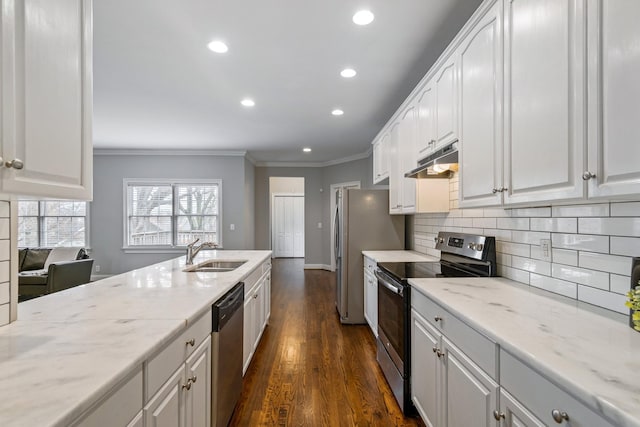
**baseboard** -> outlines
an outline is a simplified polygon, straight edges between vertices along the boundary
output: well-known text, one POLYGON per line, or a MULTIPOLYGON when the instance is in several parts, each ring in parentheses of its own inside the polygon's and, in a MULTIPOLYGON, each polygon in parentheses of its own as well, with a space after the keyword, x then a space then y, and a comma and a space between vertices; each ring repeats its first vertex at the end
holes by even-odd
POLYGON ((330 265, 318 264, 305 264, 304 267, 305 270, 323 270, 332 271, 330 265))
POLYGON ((112 274, 93 274, 95 275, 91 275, 90 281, 93 282, 103 279, 113 276, 112 274))

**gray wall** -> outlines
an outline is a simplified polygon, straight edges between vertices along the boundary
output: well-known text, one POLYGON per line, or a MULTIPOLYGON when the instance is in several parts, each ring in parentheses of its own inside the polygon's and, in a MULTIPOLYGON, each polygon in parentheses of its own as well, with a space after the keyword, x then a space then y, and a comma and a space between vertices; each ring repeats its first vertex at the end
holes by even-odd
POLYGON ((123 249, 123 223, 124 217, 123 194, 123 178, 184 179, 222 179, 222 242, 225 249, 248 249, 253 247, 254 239, 254 192, 255 186, 254 167, 242 157, 225 156, 135 155, 95 155, 94 160, 94 198, 90 208, 92 257, 96 260, 93 264, 101 267, 99 274, 116 274, 176 257, 184 251, 169 253, 125 253, 123 249), (230 223, 235 224, 235 231, 230 231, 230 223))

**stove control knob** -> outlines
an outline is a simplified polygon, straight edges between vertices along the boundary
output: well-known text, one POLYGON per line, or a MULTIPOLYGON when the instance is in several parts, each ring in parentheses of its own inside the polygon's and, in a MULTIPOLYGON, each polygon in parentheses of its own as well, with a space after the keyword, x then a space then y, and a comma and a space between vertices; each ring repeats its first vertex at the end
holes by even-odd
POLYGON ((479 244, 476 244, 476 250, 478 251, 482 251, 484 247, 485 246, 481 243, 477 243, 479 244))
POLYGON ((468 248, 472 250, 475 250, 476 248, 476 244, 473 242, 472 242, 468 244, 468 248))

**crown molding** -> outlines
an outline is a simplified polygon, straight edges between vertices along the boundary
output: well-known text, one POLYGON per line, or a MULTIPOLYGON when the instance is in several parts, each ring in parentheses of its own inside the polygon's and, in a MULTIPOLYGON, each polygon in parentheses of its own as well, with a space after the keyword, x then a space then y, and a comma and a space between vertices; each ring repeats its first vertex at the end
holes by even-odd
POLYGON ((319 168, 337 165, 367 158, 372 154, 373 148, 369 147, 365 152, 343 158, 321 162, 256 162, 255 167, 317 167, 319 168))
POLYGON ((164 156, 219 156, 242 157, 247 157, 247 151, 212 150, 175 150, 137 149, 94 149, 94 155, 98 156, 119 155, 124 155, 147 156, 151 155, 164 156))

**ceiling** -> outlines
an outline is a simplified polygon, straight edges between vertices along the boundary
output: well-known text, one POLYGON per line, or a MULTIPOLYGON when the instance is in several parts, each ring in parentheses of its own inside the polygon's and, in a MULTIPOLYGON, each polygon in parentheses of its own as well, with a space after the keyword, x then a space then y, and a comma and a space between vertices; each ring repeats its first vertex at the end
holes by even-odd
POLYGON ((329 162, 366 153, 372 140, 478 6, 481 0, 309 0, 108 0, 94 2, 94 147, 98 149, 221 150, 247 150, 251 157, 260 162, 329 162), (375 13, 375 20, 369 26, 356 26, 351 19, 353 14, 364 7, 375 13), (216 54, 206 48, 212 39, 223 39, 229 47, 227 54, 216 54), (339 73, 346 66, 359 72, 353 79, 342 78, 339 73), (239 102, 246 97, 254 98, 256 107, 244 108, 239 102), (344 109, 344 116, 331 116, 333 108, 344 109), (302 147, 311 147, 312 153, 302 153, 302 147))

